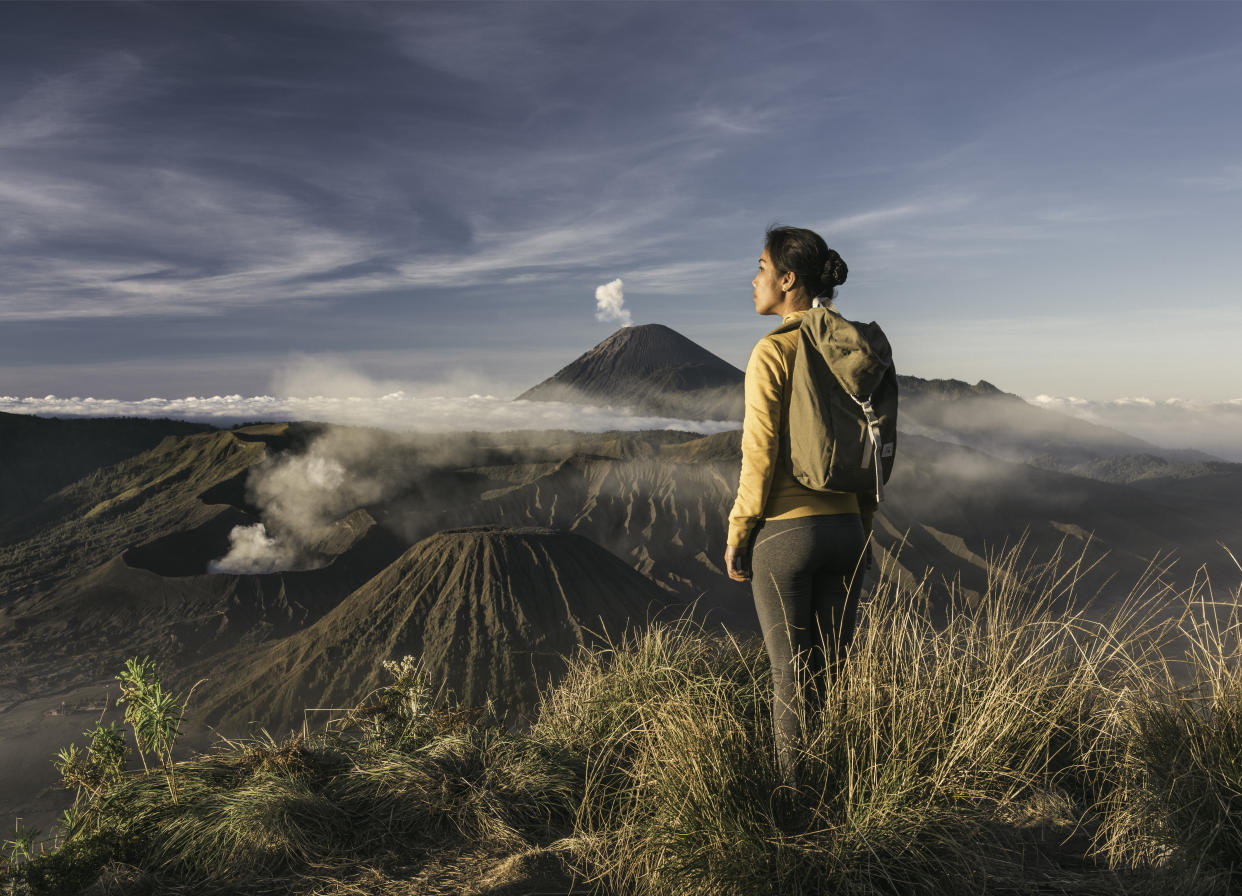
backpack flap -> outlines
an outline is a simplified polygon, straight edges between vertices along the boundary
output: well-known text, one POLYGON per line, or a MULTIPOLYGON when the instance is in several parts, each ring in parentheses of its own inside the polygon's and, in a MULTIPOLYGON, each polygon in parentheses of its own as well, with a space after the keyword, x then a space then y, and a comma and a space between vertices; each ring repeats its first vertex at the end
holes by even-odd
POLYGON ((802 318, 798 350, 791 382, 790 425, 790 471, 803 485, 818 490, 859 493, 874 492, 878 501, 883 499, 883 486, 891 474, 896 444, 897 382, 889 342, 878 324, 851 323, 830 309, 814 309, 802 318))

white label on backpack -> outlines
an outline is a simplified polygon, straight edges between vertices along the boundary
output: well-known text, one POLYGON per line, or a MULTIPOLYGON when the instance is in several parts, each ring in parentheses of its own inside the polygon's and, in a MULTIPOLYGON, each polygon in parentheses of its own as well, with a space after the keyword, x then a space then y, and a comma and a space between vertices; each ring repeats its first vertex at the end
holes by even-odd
POLYGON ((895 453, 895 443, 884 443, 882 447, 881 456, 883 458, 893 457, 895 453))

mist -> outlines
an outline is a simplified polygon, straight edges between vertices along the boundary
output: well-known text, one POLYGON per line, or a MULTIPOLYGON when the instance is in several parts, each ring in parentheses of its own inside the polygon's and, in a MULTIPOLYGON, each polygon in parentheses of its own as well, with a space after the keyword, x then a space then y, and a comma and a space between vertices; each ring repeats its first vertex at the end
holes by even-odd
POLYGON ((330 428, 313 439, 302 453, 281 453, 251 469, 247 482, 247 499, 260 510, 261 524, 234 527, 230 534, 230 552, 208 564, 208 573, 252 574, 314 567, 323 561, 316 545, 332 535, 339 520, 355 509, 379 501, 408 487, 429 457, 405 444, 400 436, 371 429, 330 428))
POLYGON ((498 432, 522 430, 568 430, 587 432, 654 430, 676 430, 709 434, 739 427, 737 421, 707 421, 642 414, 625 407, 583 405, 560 401, 517 401, 486 393, 457 396, 431 393, 409 387, 378 395, 319 392, 304 396, 238 395, 171 398, 153 397, 137 401, 87 397, 26 397, 0 396, 0 412, 62 417, 123 417, 168 418, 230 426, 246 422, 281 422, 310 421, 381 428, 397 432, 498 432))
POLYGON ((1080 398, 1039 395, 1029 401, 1036 406, 1052 410, 1124 432, 1164 448, 1205 452, 1231 462, 1242 462, 1242 399, 1222 402, 1210 402, 1175 399, 1160 401, 1144 398, 1126 398, 1109 401, 1092 401, 1080 398))
POLYGON ((724 519, 736 480, 736 459, 723 462, 729 473, 721 474, 720 463, 659 457, 661 444, 675 451, 677 444, 696 439, 691 433, 661 437, 649 432, 636 445, 639 455, 604 459, 614 451, 626 452, 613 437, 557 431, 428 435, 369 429, 328 427, 295 452, 285 452, 253 467, 247 477, 247 498, 259 515, 260 523, 233 527, 229 552, 209 564, 209 573, 251 574, 314 568, 328 562, 331 551, 322 550, 350 514, 362 508, 410 544, 447 525, 458 526, 501 523, 504 505, 479 500, 486 491, 499 485, 490 472, 480 476, 475 467, 494 471, 536 466, 556 475, 542 483, 557 500, 533 505, 543 517, 523 521, 583 531, 623 557, 636 545, 628 537, 619 542, 612 538, 615 519, 654 513, 657 502, 670 520, 684 517, 688 506, 694 518, 724 519), (635 487, 651 494, 653 503, 639 501, 632 513, 615 509, 634 500, 635 487), (600 514, 579 514, 584 506, 596 507, 600 514))

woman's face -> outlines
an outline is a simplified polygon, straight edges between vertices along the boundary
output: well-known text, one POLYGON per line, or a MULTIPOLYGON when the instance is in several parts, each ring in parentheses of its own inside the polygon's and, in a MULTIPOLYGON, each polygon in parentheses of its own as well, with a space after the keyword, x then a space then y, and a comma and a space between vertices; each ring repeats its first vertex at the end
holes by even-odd
POLYGON ((776 308, 784 302, 785 292, 781 286, 782 275, 778 274, 772 262, 768 249, 765 247, 759 261, 759 270, 752 282, 753 296, 756 312, 761 315, 769 315, 777 313, 776 308))

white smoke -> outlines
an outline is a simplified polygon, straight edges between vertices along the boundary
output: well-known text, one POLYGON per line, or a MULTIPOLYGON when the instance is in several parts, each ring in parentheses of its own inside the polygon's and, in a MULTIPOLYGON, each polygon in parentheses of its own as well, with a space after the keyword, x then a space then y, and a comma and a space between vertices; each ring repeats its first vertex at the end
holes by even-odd
POLYGON ((624 308, 623 281, 619 278, 597 287, 595 294, 597 305, 596 319, 602 322, 614 321, 620 322, 623 327, 631 326, 631 315, 629 310, 624 308))
POLYGON ((229 534, 230 550, 224 557, 208 562, 208 573, 257 574, 293 568, 297 564, 298 552, 292 544, 281 544, 273 537, 269 536, 263 522, 249 526, 236 526, 229 534))
POLYGON ((310 567, 320 560, 315 545, 333 532, 335 522, 357 508, 376 501, 400 487, 409 478, 399 466, 392 464, 391 435, 367 430, 330 429, 314 440, 303 454, 279 456, 252 469, 247 486, 249 498, 259 507, 264 522, 257 525, 235 527, 230 534, 230 550, 225 556, 209 563, 208 572, 259 573, 310 567), (381 456, 390 460, 376 462, 381 456))

